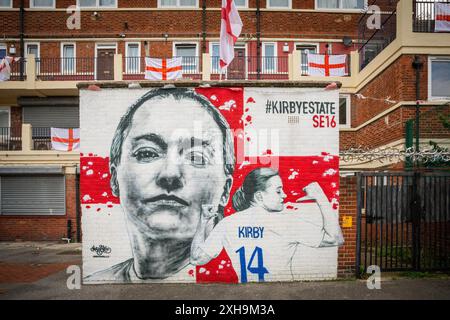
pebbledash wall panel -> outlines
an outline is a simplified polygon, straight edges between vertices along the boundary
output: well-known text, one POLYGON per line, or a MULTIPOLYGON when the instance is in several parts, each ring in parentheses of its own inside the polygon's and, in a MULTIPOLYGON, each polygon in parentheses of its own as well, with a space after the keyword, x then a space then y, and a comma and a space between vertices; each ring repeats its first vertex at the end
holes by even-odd
POLYGON ((0 176, 0 186, 1 190, 0 207, 0 215, 65 215, 66 211, 65 196, 65 180, 64 175, 22 175, 6 175, 0 176))
POLYGON ((338 217, 339 195, 339 160, 338 156, 339 90, 326 90, 322 87, 237 87, 161 88, 132 89, 102 87, 100 91, 80 89, 81 136, 83 140, 80 163, 80 191, 82 211, 84 283, 165 282, 228 282, 232 283, 332 279, 337 277, 338 247, 345 243, 338 217))

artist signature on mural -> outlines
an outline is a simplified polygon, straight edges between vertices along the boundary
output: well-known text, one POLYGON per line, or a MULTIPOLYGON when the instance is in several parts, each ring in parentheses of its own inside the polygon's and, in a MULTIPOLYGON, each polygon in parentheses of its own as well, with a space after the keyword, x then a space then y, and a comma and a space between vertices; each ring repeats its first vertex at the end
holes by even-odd
POLYGON ((110 257, 105 255, 103 254, 107 254, 111 253, 111 248, 107 246, 103 245, 101 245, 97 246, 93 245, 90 250, 95 253, 97 254, 93 256, 96 257, 110 257))

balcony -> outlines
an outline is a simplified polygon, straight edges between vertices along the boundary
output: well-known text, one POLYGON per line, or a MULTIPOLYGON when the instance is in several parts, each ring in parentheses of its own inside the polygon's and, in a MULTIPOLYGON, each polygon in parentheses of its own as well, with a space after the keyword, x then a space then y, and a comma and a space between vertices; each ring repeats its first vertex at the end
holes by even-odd
POLYGON ((433 33, 435 28, 435 3, 445 3, 450 4, 450 0, 441 0, 437 1, 429 0, 413 0, 413 32, 426 33, 433 33))
POLYGON ((0 151, 18 151, 22 149, 22 135, 21 128, 1 127, 0 128, 0 151))
MULTIPOLYGON (((145 70, 146 66, 145 61, 145 57, 123 57, 122 69, 123 71, 123 80, 145 80, 145 70)), ((183 56, 182 59, 182 79, 198 80, 202 80, 202 73, 200 61, 200 57, 194 56, 183 56)))

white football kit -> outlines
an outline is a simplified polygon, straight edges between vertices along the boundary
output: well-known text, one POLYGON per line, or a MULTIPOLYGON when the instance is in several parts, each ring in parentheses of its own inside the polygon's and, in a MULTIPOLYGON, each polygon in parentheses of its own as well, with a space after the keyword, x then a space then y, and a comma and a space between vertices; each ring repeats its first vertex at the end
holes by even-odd
POLYGON ((293 278, 292 260, 297 250, 301 250, 302 246, 318 248, 324 237, 324 233, 322 221, 317 205, 313 205, 316 209, 314 215, 319 219, 308 219, 301 213, 269 212, 262 208, 254 207, 234 214, 223 219, 216 225, 200 248, 213 259, 225 248, 241 283, 256 281, 274 281, 289 280, 293 278))

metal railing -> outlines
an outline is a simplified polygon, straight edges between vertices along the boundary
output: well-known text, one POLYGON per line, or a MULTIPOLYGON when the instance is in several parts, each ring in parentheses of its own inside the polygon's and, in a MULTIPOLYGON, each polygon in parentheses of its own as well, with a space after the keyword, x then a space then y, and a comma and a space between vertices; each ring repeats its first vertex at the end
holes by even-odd
POLYGON ((18 151, 22 149, 21 127, 17 128, 5 127, 0 127, 0 150, 3 151, 18 151))
POLYGON ((445 3, 450 5, 450 0, 441 0, 437 1, 429 0, 413 0, 413 32, 432 33, 435 29, 435 3, 445 3))
MULTIPOLYGON (((145 76, 146 65, 144 56, 139 57, 133 56, 131 57, 123 57, 123 76, 124 80, 143 80, 145 76)), ((200 57, 196 56, 182 56, 182 74, 183 78, 187 78, 195 80, 201 79, 201 64, 200 57)))
POLYGON ((392 42, 396 39, 396 28, 397 20, 396 9, 393 9, 390 14, 381 14, 381 25, 379 29, 369 29, 367 25, 368 20, 371 16, 371 12, 365 12, 359 20, 358 33, 359 42, 360 46, 358 50, 360 57, 360 71, 368 64, 382 51, 392 42))
POLYGON ((15 62, 11 65, 11 72, 10 81, 25 81, 26 79, 26 58, 21 58, 19 61, 15 62), (21 76, 21 69, 23 73, 23 74, 22 78, 21 76))
POLYGON ((37 79, 47 81, 58 81, 95 80, 96 64, 99 58, 91 57, 87 58, 83 57, 79 58, 59 58, 36 58, 36 73, 37 79))
MULTIPOLYGON (((288 56, 280 56, 276 57, 272 56, 263 56, 259 58, 256 56, 236 56, 227 68, 226 74, 224 74, 224 79, 235 80, 254 80, 258 79, 267 80, 288 80, 289 74, 288 56)), ((221 73, 218 56, 211 56, 212 65, 211 72, 216 76, 221 73)))
POLYGON ((49 127, 32 127, 32 134, 33 150, 51 150, 51 128, 49 127))

